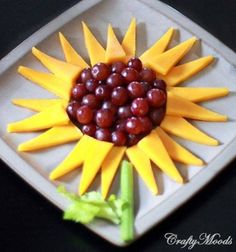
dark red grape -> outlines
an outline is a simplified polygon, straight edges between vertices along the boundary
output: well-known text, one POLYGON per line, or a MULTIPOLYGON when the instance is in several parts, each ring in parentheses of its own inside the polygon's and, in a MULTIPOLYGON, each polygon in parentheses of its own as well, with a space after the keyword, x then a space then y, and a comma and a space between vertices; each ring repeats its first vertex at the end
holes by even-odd
POLYGON ((116 73, 113 73, 108 77, 106 82, 109 87, 114 88, 118 86, 122 86, 124 83, 124 79, 120 74, 116 73))
POLYGON ((114 88, 111 94, 111 100, 113 104, 119 106, 123 105, 128 101, 129 97, 127 89, 123 87, 117 87, 115 88, 114 88))
POLYGON ((88 105, 90 108, 95 109, 93 108, 98 108, 99 106, 99 102, 97 98, 94 94, 87 94, 87 95, 83 97, 82 101, 82 105, 88 105))
POLYGON ((139 73, 142 69, 142 63, 140 59, 138 58, 131 58, 128 62, 128 64, 127 62, 128 67, 132 68, 138 71, 139 73))
POLYGON ((114 121, 114 117, 112 112, 108 109, 101 109, 97 111, 95 116, 95 120, 97 125, 102 128, 106 128, 111 127, 114 121))
POLYGON ((92 109, 88 106, 86 105, 82 105, 84 106, 79 107, 77 111, 77 118, 78 122, 82 124, 86 124, 90 123, 93 119, 93 113, 92 109))
POLYGON ((126 120, 124 119, 122 119, 118 121, 117 122, 115 129, 118 131, 126 132, 126 120))
POLYGON ((100 85, 96 88, 95 93, 96 97, 100 100, 106 100, 110 99, 111 93, 111 92, 110 88, 106 85, 100 85))
POLYGON ((96 129, 96 125, 94 123, 90 123, 90 124, 83 125, 82 130, 83 133, 87 135, 92 136, 92 137, 95 136, 96 129))
POLYGON ((126 144, 127 138, 126 134, 124 132, 120 131, 114 131, 111 136, 111 139, 114 144, 114 145, 118 146, 122 146, 126 144))
POLYGON ((121 73, 121 74, 124 78, 125 83, 128 84, 131 82, 135 81, 139 81, 140 77, 139 73, 134 69, 132 68, 127 67, 129 68, 125 68, 121 73))
POLYGON ((144 98, 137 98, 135 99, 134 99, 131 105, 131 110, 133 114, 134 115, 139 116, 143 116, 147 114, 149 109, 149 106, 147 100, 144 98))
POLYGON ((117 73, 119 74, 124 70, 122 69, 126 68, 126 65, 122 62, 118 62, 120 61, 113 63, 111 67, 111 69, 113 73, 117 73))
POLYGON ((140 135, 128 134, 128 141, 127 145, 130 146, 132 146, 138 143, 140 141, 143 136, 144 135, 140 135))
POLYGON ((152 86, 149 82, 143 81, 142 81, 140 83, 143 87, 145 91, 146 94, 152 87, 152 86))
POLYGON ((132 82, 128 84, 127 88, 129 92, 130 97, 133 98, 143 97, 145 94, 145 89, 143 85, 139 82, 135 82, 137 81, 133 82, 132 82))
POLYGON ((79 101, 83 96, 87 94, 87 90, 84 84, 83 83, 79 83, 75 85, 72 89, 71 93, 71 97, 74 101, 75 100, 79 101))
POLYGON ((99 81, 100 80, 106 80, 110 74, 110 69, 106 64, 102 63, 99 63, 95 64, 92 68, 92 72, 91 70, 93 78, 99 81))
POLYGON ((154 71, 149 68, 143 68, 140 73, 140 74, 142 81, 151 82, 152 82, 156 79, 156 75, 154 71))
POLYGON ((108 141, 108 143, 111 139, 111 134, 109 129, 105 128, 99 128, 101 129, 97 129, 95 133, 95 138, 101 141, 108 141))
POLYGON ((86 81, 93 78, 91 71, 91 68, 87 68, 83 69, 80 75, 80 78, 83 83, 86 83, 86 81))
POLYGON ((157 79, 153 82, 153 85, 154 87, 164 91, 166 91, 166 83, 163 81, 165 80, 157 79))
POLYGON ((145 117, 139 117, 140 122, 141 120, 142 126, 142 132, 146 134, 147 134, 152 130, 153 126, 151 119, 147 116, 143 116, 145 117))
POLYGON ((86 89, 90 92, 94 92, 95 90, 98 86, 99 85, 97 80, 93 79, 89 79, 88 81, 87 79, 85 86, 86 84, 86 89))
POLYGON ((117 106, 116 106, 110 101, 105 101, 104 103, 103 101, 102 108, 105 109, 109 109, 113 114, 114 116, 117 112, 117 106))
POLYGON ((79 107, 80 107, 80 103, 76 101, 73 101, 69 103, 66 110, 69 117, 73 120, 77 119, 76 118, 76 114, 79 107))
POLYGON ((156 88, 152 89, 147 92, 147 99, 150 105, 157 108, 163 105, 166 101, 166 95, 164 91, 156 88))
POLYGON ((128 133, 137 135, 141 133, 142 131, 142 124, 139 119, 135 117, 130 117, 132 118, 128 118, 126 121, 126 130, 128 133))
POLYGON ((122 106, 118 108, 118 114, 119 118, 124 119, 132 116, 132 114, 131 109, 129 105, 125 105, 127 106, 122 106))
POLYGON ((149 112, 149 117, 154 125, 155 126, 161 125, 160 124, 163 119, 164 119, 165 113, 165 109, 162 105, 162 107, 154 109, 151 109, 149 112))

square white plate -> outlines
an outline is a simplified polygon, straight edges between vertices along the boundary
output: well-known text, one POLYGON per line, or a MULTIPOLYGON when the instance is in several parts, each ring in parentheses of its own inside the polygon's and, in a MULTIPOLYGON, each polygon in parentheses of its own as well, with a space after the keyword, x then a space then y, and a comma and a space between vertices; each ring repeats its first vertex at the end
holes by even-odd
MULTIPOLYGON (((182 204, 207 183, 232 160, 236 152, 236 109, 236 101, 234 93, 236 89, 236 60, 235 53, 228 48, 215 38, 184 16, 168 6, 158 1, 132 0, 134 1, 120 0, 112 1, 86 0, 77 4, 31 36, 4 58, 0 62, 0 101, 1 106, 0 115, 0 156, 9 166, 32 186, 54 204, 63 210, 68 206, 69 202, 56 192, 57 183, 53 183, 48 180, 48 174, 69 152, 75 144, 71 144, 33 153, 18 153, 16 149, 18 144, 31 138, 39 133, 17 134, 6 134, 6 125, 10 122, 29 116, 32 112, 12 106, 10 102, 12 98, 42 98, 53 97, 49 93, 26 80, 17 74, 17 66, 22 65, 29 66, 36 69, 44 69, 32 56, 30 50, 33 46, 37 46, 51 55, 62 58, 62 53, 58 39, 58 30, 62 31, 85 58, 87 58, 83 40, 81 25, 82 20, 86 21, 101 42, 105 45, 107 24, 112 23, 119 37, 123 35, 132 17, 136 16, 138 25, 138 55, 155 42, 170 26, 179 30, 179 36, 175 39, 174 43, 184 40, 194 35, 201 39, 200 43, 185 60, 205 55, 212 54, 218 59, 216 63, 184 84, 190 86, 226 86, 233 92, 227 97, 206 103, 205 106, 229 116, 230 120, 225 123, 194 123, 200 128, 219 140, 222 144, 216 147, 205 146, 177 139, 184 145, 206 161, 207 165, 203 168, 191 166, 187 167, 177 165, 184 177, 191 180, 184 185, 177 184, 158 171, 156 171, 158 185, 161 192, 160 196, 153 196, 135 173, 135 191, 136 217, 135 222, 136 238, 142 235, 154 225, 156 225, 182 204)), ((120 240, 119 227, 108 224, 102 221, 97 221, 87 227, 105 239, 119 246, 126 245, 120 240)), ((80 178, 80 171, 76 171, 61 180, 70 190, 75 191, 80 178)), ((118 175, 111 191, 118 193, 118 175)), ((91 189, 99 189, 99 178, 97 178, 91 189)))

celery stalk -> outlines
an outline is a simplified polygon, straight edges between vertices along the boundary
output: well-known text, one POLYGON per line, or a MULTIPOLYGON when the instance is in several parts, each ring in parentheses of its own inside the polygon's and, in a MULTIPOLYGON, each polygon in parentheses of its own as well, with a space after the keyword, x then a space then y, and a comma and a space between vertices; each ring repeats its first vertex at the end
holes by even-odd
POLYGON ((121 236, 122 240, 127 241, 133 240, 134 236, 134 208, 133 177, 133 169, 132 164, 125 160, 124 160, 121 165, 121 182, 120 180, 121 188, 121 199, 125 202, 126 202, 124 206, 123 205, 123 209, 121 217, 121 236))

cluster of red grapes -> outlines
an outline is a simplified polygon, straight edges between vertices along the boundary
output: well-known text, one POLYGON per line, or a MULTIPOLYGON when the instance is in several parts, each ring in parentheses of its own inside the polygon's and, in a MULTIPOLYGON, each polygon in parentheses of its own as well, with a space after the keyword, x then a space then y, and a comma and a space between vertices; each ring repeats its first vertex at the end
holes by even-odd
POLYGON ((166 86, 164 81, 156 78, 155 72, 148 68, 143 68, 142 63, 138 58, 133 58, 128 61, 127 65, 121 62, 116 62, 110 65, 99 63, 90 68, 84 69, 81 73, 77 83, 73 88, 71 94, 71 100, 67 108, 67 112, 72 121, 81 129, 84 134, 94 137, 99 140, 112 142, 119 147, 124 145, 131 146, 135 144, 144 136, 150 133, 151 130, 160 124, 165 114, 166 100, 166 86))

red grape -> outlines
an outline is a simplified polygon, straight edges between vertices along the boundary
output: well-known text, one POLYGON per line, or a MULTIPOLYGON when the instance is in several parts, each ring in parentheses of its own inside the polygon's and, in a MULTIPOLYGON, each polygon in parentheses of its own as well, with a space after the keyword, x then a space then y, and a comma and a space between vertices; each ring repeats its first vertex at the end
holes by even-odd
POLYGON ((124 79, 120 74, 116 73, 112 73, 107 79, 106 82, 109 87, 114 88, 118 86, 122 86, 124 83, 124 79))
POLYGON ((139 119, 135 117, 130 117, 132 118, 128 118, 126 121, 126 130, 128 133, 137 135, 141 133, 142 131, 142 124, 139 119))
POLYGON ((134 82, 129 83, 127 87, 127 88, 129 92, 130 97, 132 98, 143 97, 145 94, 145 89, 143 85, 139 82, 134 81, 134 82))
POLYGON ((148 113, 149 107, 147 100, 144 98, 137 98, 134 100, 133 101, 131 105, 131 110, 133 114, 134 115, 139 116, 143 116, 147 114, 148 113))
POLYGON ((149 113, 149 117, 152 121, 155 126, 161 125, 160 124, 163 119, 164 119, 165 113, 165 109, 162 105, 162 107, 154 109, 151 109, 149 113))
POLYGON ((87 68, 83 69, 80 75, 80 78, 83 83, 86 83, 86 81, 93 78, 91 71, 91 68, 87 68))
POLYGON ((126 65, 122 62, 118 62, 120 61, 113 63, 111 67, 111 69, 113 73, 117 73, 120 74, 125 67, 126 69, 126 65))
POLYGON ((128 64, 127 62, 128 67, 132 68, 138 71, 139 73, 142 69, 142 63, 140 59, 138 58, 131 58, 128 62, 128 64))
POLYGON ((108 109, 113 113, 111 114, 115 115, 117 111, 117 106, 114 105, 114 103, 113 105, 111 101, 105 101, 104 103, 103 101, 102 108, 104 109, 108 109))
POLYGON ((100 100, 108 100, 110 98, 111 92, 110 88, 106 85, 100 85, 96 88, 95 93, 96 97, 100 100))
POLYGON ((142 126, 142 132, 147 134, 148 133, 152 130, 153 126, 151 119, 147 116, 143 116, 145 117, 139 117, 140 122, 141 120, 142 126))
POLYGON ((98 63, 94 65, 92 69, 92 74, 93 78, 99 81, 100 80, 106 80, 107 78, 110 74, 110 70, 108 66, 106 64, 102 63, 98 63))
POLYGON ((139 73, 134 69, 132 68, 127 67, 129 68, 125 68, 121 73, 121 74, 124 78, 126 84, 130 84, 128 83, 135 81, 139 81, 140 77, 139 73))
POLYGON ((79 83, 75 85, 72 89, 71 93, 71 97, 74 101, 75 100, 79 101, 83 96, 87 94, 87 91, 85 85, 83 83, 79 83))
POLYGON ((152 89, 147 92, 147 99, 150 105, 157 108, 158 107, 162 106, 166 101, 166 95, 164 91, 156 88, 152 89))
POLYGON ((83 133, 87 135, 92 136, 92 137, 95 136, 96 129, 96 125, 93 123, 89 123, 91 124, 87 124, 83 125, 82 130, 83 133))
POLYGON ((117 146, 122 146, 126 144, 127 138, 126 134, 124 132, 120 131, 114 131, 111 136, 111 139, 113 143, 117 146))
POLYGON ((95 133, 95 138, 101 141, 108 141, 108 143, 111 139, 111 134, 109 129, 105 128, 99 128, 101 129, 97 129, 95 133))
POLYGON ((111 100, 113 104, 119 106, 123 105, 127 102, 129 98, 127 89, 123 87, 117 87, 115 88, 114 88, 111 94, 111 100))
POLYGON ((94 94, 87 94, 87 95, 83 97, 82 101, 82 105, 87 105, 91 108, 93 109, 98 107, 99 106, 99 102, 97 98, 94 94))
POLYGON ((66 110, 69 117, 73 120, 77 119, 76 118, 76 114, 79 107, 80 107, 80 103, 76 101, 73 101, 69 103, 66 110))
POLYGON ((132 114, 131 109, 129 105, 125 105, 127 106, 122 106, 118 108, 118 114, 119 118, 120 118, 124 119, 132 116, 132 114))
POLYGON ((153 83, 153 85, 154 87, 164 91, 166 91, 166 84, 164 80, 156 79, 153 83))
POLYGON ((151 82, 152 82, 156 79, 156 75, 154 71, 149 68, 143 68, 140 73, 140 74, 142 81, 151 82))
POLYGON ((115 127, 117 131, 127 132, 126 131, 126 120, 124 119, 120 119, 122 120, 117 121, 116 127, 115 127))
POLYGON ((95 116, 95 120, 97 125, 102 128, 106 128, 111 127, 114 121, 114 117, 112 112, 108 109, 101 109, 97 111, 95 116))
POLYGON ((139 141, 143 136, 141 135, 128 134, 128 144, 126 145, 131 146, 132 146, 138 143, 139 141))
POLYGON ((79 107, 77 111, 77 119, 79 123, 83 124, 87 124, 91 122, 93 118, 93 113, 92 109, 88 106, 86 105, 82 105, 84 106, 79 107))
POLYGON ((94 92, 95 90, 98 86, 99 85, 97 80, 93 79, 88 79, 90 80, 87 80, 85 85, 86 85, 87 90, 90 92, 94 92))

